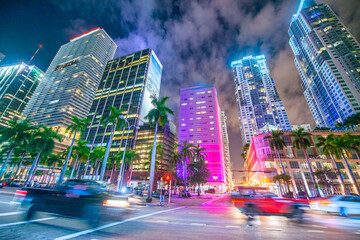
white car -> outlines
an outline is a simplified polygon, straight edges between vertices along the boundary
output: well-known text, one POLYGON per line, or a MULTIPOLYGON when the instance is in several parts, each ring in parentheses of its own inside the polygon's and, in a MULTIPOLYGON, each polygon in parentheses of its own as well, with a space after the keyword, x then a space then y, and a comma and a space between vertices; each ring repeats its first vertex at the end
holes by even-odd
POLYGON ((316 210, 332 213, 337 213, 341 216, 347 216, 353 214, 360 214, 360 197, 349 195, 336 195, 334 196, 330 196, 319 200, 313 201, 310 204, 310 208, 316 210))

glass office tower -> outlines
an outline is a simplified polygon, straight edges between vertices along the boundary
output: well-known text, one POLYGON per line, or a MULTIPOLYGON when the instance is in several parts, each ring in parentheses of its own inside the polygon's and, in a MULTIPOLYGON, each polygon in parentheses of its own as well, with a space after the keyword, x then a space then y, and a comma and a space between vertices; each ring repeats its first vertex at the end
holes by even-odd
POLYGON ((228 185, 232 185, 232 171, 230 157, 229 140, 227 128, 227 122, 226 124, 227 118, 224 111, 221 111, 221 123, 223 138, 224 149, 225 159, 225 170, 227 181, 230 184, 228 185))
MULTIPOLYGON (((91 143, 92 147, 101 146, 106 147, 109 139, 111 130, 110 126, 105 128, 100 124, 100 120, 103 115, 109 114, 108 106, 114 106, 118 109, 122 108, 126 110, 126 118, 131 126, 141 126, 146 122, 144 118, 153 107, 151 104, 151 96, 159 97, 162 69, 162 65, 152 49, 146 49, 109 61, 106 65, 106 67, 101 79, 95 98, 91 106, 88 118, 91 122, 86 131, 85 138, 91 143)), ((115 153, 123 150, 125 143, 127 134, 127 130, 120 129, 116 129, 111 147, 111 153, 115 153)), ((138 130, 132 127, 129 133, 129 138, 127 148, 134 148, 135 140, 138 130)))
POLYGON ((22 64, 3 67, 0 67, 0 127, 8 127, 9 121, 19 119, 20 115, 36 89, 44 74, 40 69, 35 66, 30 66, 26 64, 20 63, 22 64))
POLYGON ((23 113, 23 117, 30 119, 37 124, 43 124, 47 126, 59 127, 61 131, 71 124, 72 124, 71 117, 74 116, 81 118, 86 118, 88 114, 106 64, 109 59, 113 58, 117 47, 115 43, 103 29, 98 28, 89 32, 70 40, 70 42, 62 46, 51 63, 40 84, 23 113))
POLYGON ((295 56, 295 63, 301 77, 304 94, 317 126, 334 128, 337 123, 342 122, 352 114, 360 112, 360 44, 327 4, 316 4, 315 1, 308 1, 302 0, 298 12, 293 17, 289 28, 290 44, 295 56))
POLYGON ((241 60, 232 62, 231 66, 232 66, 235 77, 235 93, 238 106, 238 110, 240 122, 240 126, 242 133, 242 144, 250 143, 251 137, 262 132, 267 132, 276 129, 280 129, 284 131, 291 130, 290 122, 283 103, 277 91, 275 83, 270 74, 265 57, 263 55, 255 57, 245 57, 241 60))
MULTIPOLYGON (((215 188, 217 192, 225 192, 228 184, 226 174, 226 163, 223 140, 220 108, 218 103, 217 94, 215 87, 211 85, 205 85, 203 86, 198 86, 182 88, 180 92, 180 105, 178 141, 180 145, 187 140, 189 144, 199 145, 207 150, 203 151, 207 154, 205 162, 211 175, 206 186, 209 188, 215 188)), ((184 172, 183 166, 179 163, 178 172, 178 176, 182 178, 187 175, 184 172)))

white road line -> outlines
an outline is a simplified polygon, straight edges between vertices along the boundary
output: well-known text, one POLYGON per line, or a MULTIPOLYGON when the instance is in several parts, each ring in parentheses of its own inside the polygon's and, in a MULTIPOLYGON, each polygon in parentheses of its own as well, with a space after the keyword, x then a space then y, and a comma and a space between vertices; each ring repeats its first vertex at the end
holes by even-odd
POLYGON ((0 194, 15 194, 15 192, 1 191, 0 190, 0 194))
POLYGON ((88 234, 90 233, 104 229, 118 225, 128 222, 143 218, 167 212, 182 209, 186 207, 179 207, 177 208, 176 208, 165 210, 160 211, 131 218, 126 220, 115 222, 101 226, 96 228, 90 229, 72 234, 67 235, 54 239, 57 240, 64 240, 73 238, 88 234))
POLYGON ((267 230, 272 231, 283 231, 281 229, 267 228, 266 227, 267 230))
POLYGON ((162 220, 157 220, 153 222, 162 223, 168 223, 170 221, 162 220))
POLYGON ((3 216, 17 215, 23 213, 23 211, 17 211, 15 212, 10 212, 4 213, 0 213, 0 217, 3 216))
POLYGON ((315 230, 308 230, 308 232, 319 233, 321 233, 325 231, 315 230))
POLYGON ((0 227, 5 227, 9 226, 18 225, 30 223, 35 222, 45 221, 48 220, 54 219, 57 217, 49 217, 47 218, 36 219, 34 220, 24 221, 9 223, 5 224, 1 224, 0 227))
POLYGON ((13 204, 10 202, 0 201, 0 203, 5 204, 13 204))
POLYGON ((216 198, 213 199, 202 204, 201 205, 201 206, 212 203, 213 202, 221 199, 227 196, 228 195, 226 195, 216 198))
POLYGON ((238 226, 237 226, 228 225, 224 227, 228 228, 240 228, 242 227, 238 226))
POLYGON ((189 225, 202 226, 206 226, 206 224, 200 223, 192 223, 189 225))
POLYGON ((310 226, 315 227, 327 229, 328 227, 317 225, 312 225, 310 226))

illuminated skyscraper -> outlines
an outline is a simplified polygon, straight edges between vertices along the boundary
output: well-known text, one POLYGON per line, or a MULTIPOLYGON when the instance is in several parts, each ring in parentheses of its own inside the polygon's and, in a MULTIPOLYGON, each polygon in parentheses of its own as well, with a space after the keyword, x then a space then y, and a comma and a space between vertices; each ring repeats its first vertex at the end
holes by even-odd
MULTIPOLYGON (((36 90, 23 112, 22 117, 30 119, 36 124, 42 124, 57 128, 60 133, 65 135, 65 130, 72 122, 71 117, 86 118, 88 114, 106 64, 109 59, 113 58, 117 47, 115 43, 103 29, 98 28, 70 40, 70 42, 62 46, 56 55, 45 74, 43 79, 36 90)), ((65 139, 64 145, 68 144, 65 139)))
POLYGON ((241 60, 232 62, 232 66, 235 77, 235 93, 237 101, 240 122, 240 126, 242 133, 242 144, 250 143, 251 137, 262 132, 267 132, 275 128, 276 128, 286 131, 291 129, 290 123, 283 103, 281 100, 276 88, 275 82, 272 78, 264 56, 259 56, 255 57, 249 56, 250 57, 245 57, 241 60))
MULTIPOLYGON (((93 147, 102 146, 106 147, 110 136, 111 128, 109 127, 105 128, 100 124, 100 120, 103 115, 109 114, 108 106, 114 106, 118 109, 122 108, 127 110, 125 117, 131 126, 140 126, 144 124, 145 120, 144 118, 153 107, 151 104, 151 96, 159 97, 162 71, 162 65, 152 49, 146 49, 108 61, 89 113, 88 118, 92 121, 86 131, 85 137, 93 147)), ((122 151, 125 145, 127 130, 116 129, 113 139, 110 151, 112 154, 122 151)), ((132 127, 129 133, 129 138, 127 148, 134 149, 136 136, 138 131, 135 127, 132 127)))
POLYGON ((21 63, 22 64, 3 67, 0 67, 0 127, 7 127, 9 121, 13 120, 17 120, 39 84, 43 76, 43 72, 35 66, 31 66, 21 63))
POLYGON ((338 122, 342 122, 352 114, 360 112, 360 44, 327 4, 316 4, 315 1, 302 0, 298 11, 293 17, 289 28, 290 44, 295 56, 295 63, 301 77, 304 94, 316 123, 320 127, 328 127, 333 128, 338 122))
MULTIPOLYGON (((178 137, 179 144, 186 140, 190 143, 197 145, 206 149, 205 153, 207 154, 206 161, 207 167, 211 174, 207 184, 211 188, 216 188, 218 192, 222 192, 226 190, 227 181, 226 174, 226 162, 224 150, 223 137, 220 110, 215 87, 211 85, 207 85, 203 86, 196 86, 181 89, 180 96, 179 132, 178 137)), ((183 177, 184 175, 182 167, 178 168, 178 172, 179 177, 183 177)))
POLYGON ((221 124, 223 136, 224 149, 225 159, 225 169, 227 181, 229 183, 233 182, 232 181, 232 176, 230 156, 229 141, 227 129, 227 122, 226 124, 227 118, 224 111, 221 111, 221 124))

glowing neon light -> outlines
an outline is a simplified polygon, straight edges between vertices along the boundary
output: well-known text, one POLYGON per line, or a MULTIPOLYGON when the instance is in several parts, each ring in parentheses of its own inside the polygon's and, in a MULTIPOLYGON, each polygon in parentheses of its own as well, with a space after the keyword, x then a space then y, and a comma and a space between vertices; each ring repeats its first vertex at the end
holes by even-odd
POLYGON ((83 34, 78 36, 71 39, 70 38, 70 42, 71 42, 78 39, 88 35, 96 31, 100 30, 100 27, 97 28, 92 30, 91 30, 83 34))

